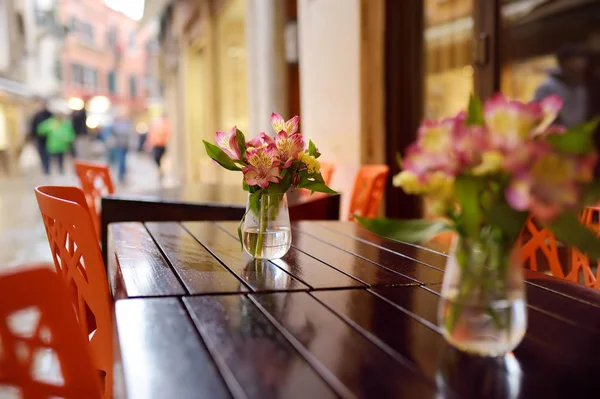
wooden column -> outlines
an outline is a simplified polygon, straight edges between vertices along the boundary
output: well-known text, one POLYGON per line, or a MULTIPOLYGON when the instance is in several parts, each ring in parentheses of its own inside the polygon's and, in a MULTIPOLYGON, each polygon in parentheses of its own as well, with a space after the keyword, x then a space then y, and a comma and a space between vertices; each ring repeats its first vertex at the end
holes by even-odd
POLYGON ((500 26, 501 22, 500 9, 500 0, 473 0, 474 33, 473 59, 474 75, 474 83, 475 91, 483 100, 495 92, 499 91, 500 87, 500 26))
POLYGON ((415 139, 418 126, 423 114, 424 92, 423 33, 424 21, 423 14, 424 3, 420 0, 386 0, 385 19, 385 58, 384 62, 385 82, 386 163, 392 167, 386 191, 386 213, 387 217, 406 218, 412 218, 421 216, 421 202, 418 197, 405 195, 400 188, 392 187, 391 179, 399 170, 396 160, 396 153, 404 153, 409 144, 415 139))
POLYGON ((361 20, 360 31, 360 60, 361 102, 361 164, 376 164, 385 163, 385 132, 384 85, 385 75, 384 70, 385 4, 386 0, 360 0, 360 16, 361 20))

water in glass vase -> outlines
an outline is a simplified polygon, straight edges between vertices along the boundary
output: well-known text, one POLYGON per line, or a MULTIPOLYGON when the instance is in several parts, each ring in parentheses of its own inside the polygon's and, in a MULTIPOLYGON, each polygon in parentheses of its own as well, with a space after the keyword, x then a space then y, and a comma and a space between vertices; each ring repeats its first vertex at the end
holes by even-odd
POLYGON ((440 309, 440 320, 445 320, 442 325, 445 338, 455 347, 466 352, 483 356, 500 356, 513 350, 520 342, 525 334, 526 328, 526 303, 520 291, 508 293, 506 299, 485 301, 485 305, 471 301, 464 303, 458 303, 454 300, 458 294, 458 290, 452 290, 442 297, 440 309))
POLYGON ((255 258, 260 259, 275 259, 280 258, 287 253, 291 245, 291 232, 290 228, 283 227, 279 228, 266 230, 263 234, 262 245, 262 250, 259 240, 260 234, 258 228, 252 228, 244 230, 243 233, 244 248, 255 258))

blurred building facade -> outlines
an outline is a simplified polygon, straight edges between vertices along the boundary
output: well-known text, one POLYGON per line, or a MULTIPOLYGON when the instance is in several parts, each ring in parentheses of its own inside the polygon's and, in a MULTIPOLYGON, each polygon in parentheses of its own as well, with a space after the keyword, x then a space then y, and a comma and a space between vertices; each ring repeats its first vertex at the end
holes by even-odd
MULTIPOLYGON (((133 119, 144 118, 148 105, 148 98, 152 95, 157 98, 154 60, 153 55, 158 49, 150 25, 139 30, 137 22, 124 14, 109 7, 101 0, 60 0, 57 6, 57 13, 59 21, 68 27, 69 33, 66 38, 59 58, 56 64, 56 72, 60 83, 60 95, 65 99, 70 100, 71 105, 81 103, 72 99, 87 101, 96 96, 101 96, 109 99, 111 106, 125 108, 133 119)), ((98 121, 92 121, 92 127, 98 121)))
MULTIPOLYGON (((351 170, 365 163, 388 163, 397 172, 396 153, 402 153, 412 141, 422 118, 444 118, 465 107, 471 92, 485 97, 498 90, 523 101, 528 101, 550 69, 556 67, 554 54, 561 45, 572 43, 583 44, 593 51, 600 51, 600 0, 429 0, 419 1, 374 0, 147 0, 148 18, 160 18, 160 68, 165 90, 165 104, 175 131, 169 151, 176 161, 173 165, 184 180, 238 182, 238 177, 215 166, 204 153, 202 140, 213 140, 215 131, 228 129, 236 125, 252 137, 262 131, 270 132, 267 119, 271 111, 276 111, 289 117, 299 113, 303 134, 317 143, 325 158, 342 170, 351 170)), ((388 216, 413 216, 422 206, 392 188, 390 183, 387 199, 388 216)))

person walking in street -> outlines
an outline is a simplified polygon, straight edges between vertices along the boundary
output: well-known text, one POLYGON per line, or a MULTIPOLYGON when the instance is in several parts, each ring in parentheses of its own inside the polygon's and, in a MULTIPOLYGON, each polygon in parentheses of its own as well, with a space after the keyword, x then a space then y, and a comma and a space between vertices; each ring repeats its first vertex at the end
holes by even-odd
POLYGON ((32 119, 29 135, 31 139, 35 140, 37 149, 42 166, 43 172, 47 177, 50 171, 49 166, 49 156, 46 147, 46 136, 38 134, 38 129, 40 124, 53 117, 53 114, 48 110, 47 101, 43 100, 41 102, 40 110, 35 113, 32 119))
POLYGON ((589 65, 588 54, 585 48, 578 45, 566 45, 559 49, 556 55, 559 69, 551 70, 547 78, 537 90, 534 97, 534 101, 538 101, 552 94, 560 96, 563 101, 563 106, 555 122, 568 128, 582 123, 586 121, 588 117, 588 91, 586 85, 586 81, 589 65))
POLYGON ((125 110, 120 110, 114 120, 112 126, 112 137, 114 158, 118 166, 118 178, 120 183, 124 183, 127 171, 126 162, 127 155, 129 148, 132 132, 133 130, 131 121, 127 117, 125 110))
POLYGON ((71 153, 73 158, 80 157, 85 158, 85 142, 88 134, 87 121, 87 113, 85 107, 80 110, 76 110, 72 112, 71 117, 71 121, 73 128, 75 132, 75 139, 71 147, 71 153))
POLYGON ((160 177, 162 178, 161 162, 166 150, 166 146, 171 132, 171 126, 167 118, 166 113, 163 113, 160 117, 156 118, 151 124, 149 129, 147 141, 147 147, 152 150, 154 160, 158 167, 160 177))
POLYGON ((54 160, 58 163, 59 173, 64 176, 64 155, 70 150, 75 138, 75 132, 71 122, 67 117, 67 115, 61 113, 42 122, 38 127, 38 135, 46 137, 46 150, 50 160, 54 160))

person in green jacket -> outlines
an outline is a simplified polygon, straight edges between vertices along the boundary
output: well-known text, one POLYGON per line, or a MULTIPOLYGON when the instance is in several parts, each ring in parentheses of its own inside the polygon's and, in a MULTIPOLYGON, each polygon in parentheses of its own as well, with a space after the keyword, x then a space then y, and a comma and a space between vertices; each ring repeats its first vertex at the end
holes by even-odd
POLYGON ((72 142, 74 141, 75 133, 72 124, 64 114, 59 114, 46 120, 39 125, 37 129, 38 135, 46 137, 46 148, 51 160, 55 159, 58 164, 60 174, 64 174, 64 154, 70 150, 72 142))

